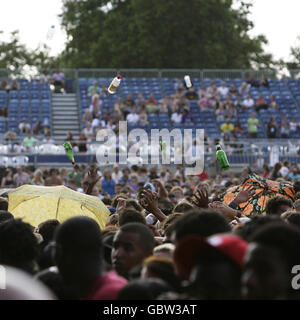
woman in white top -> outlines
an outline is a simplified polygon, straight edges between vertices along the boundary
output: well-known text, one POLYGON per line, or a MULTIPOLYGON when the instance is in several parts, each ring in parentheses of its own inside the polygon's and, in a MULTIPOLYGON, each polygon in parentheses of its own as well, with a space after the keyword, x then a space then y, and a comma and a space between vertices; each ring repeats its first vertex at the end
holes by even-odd
POLYGON ((90 122, 87 122, 86 127, 83 131, 85 135, 88 139, 89 141, 94 135, 93 129, 90 122))
POLYGON ((32 183, 33 185, 44 186, 44 181, 43 177, 42 172, 40 169, 36 169, 38 170, 35 170, 33 177, 32 183))
POLYGON ((102 114, 101 113, 100 108, 102 104, 102 100, 99 99, 99 95, 95 94, 96 95, 93 95, 91 104, 89 110, 93 117, 94 118, 95 118, 102 114))
POLYGON ((174 123, 181 123, 182 121, 182 114, 180 113, 180 109, 178 105, 175 109, 175 111, 172 115, 171 117, 171 121, 174 123))

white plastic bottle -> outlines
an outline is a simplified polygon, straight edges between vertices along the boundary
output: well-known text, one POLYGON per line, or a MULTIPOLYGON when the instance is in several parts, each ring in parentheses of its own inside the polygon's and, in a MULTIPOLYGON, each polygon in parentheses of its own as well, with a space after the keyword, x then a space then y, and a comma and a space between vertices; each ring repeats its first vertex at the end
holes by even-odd
POLYGON ((192 86, 191 80, 189 75, 185 75, 184 78, 185 84, 187 89, 191 88, 192 86))
POLYGON ((109 87, 108 86, 108 91, 110 94, 114 94, 119 86, 121 82, 121 77, 122 79, 121 75, 119 75, 113 79, 109 87))

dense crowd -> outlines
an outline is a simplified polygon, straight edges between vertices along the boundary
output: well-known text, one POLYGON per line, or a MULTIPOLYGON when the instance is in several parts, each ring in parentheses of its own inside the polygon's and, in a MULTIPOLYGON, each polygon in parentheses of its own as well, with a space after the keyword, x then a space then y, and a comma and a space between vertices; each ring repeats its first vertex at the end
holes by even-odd
MULTIPOLYGON (((161 168, 138 166, 120 168, 116 164, 112 170, 101 170, 93 163, 89 168, 76 164, 72 170, 43 168, 35 170, 30 167, 6 170, 2 175, 1 188, 12 188, 28 184, 51 186, 64 185, 76 191, 100 198, 109 210, 110 214, 102 231, 94 219, 86 217, 74 217, 62 222, 47 219, 36 228, 14 217, 8 211, 7 189, 0 199, 0 264, 13 267, 26 272, 28 277, 44 284, 57 299, 139 300, 144 299, 180 300, 193 299, 299 299, 299 291, 294 289, 291 283, 294 275, 290 270, 300 262, 300 209, 299 168, 292 164, 286 162, 276 164, 271 172, 266 165, 260 175, 275 181, 289 181, 294 190, 292 200, 279 195, 270 199, 266 205, 266 215, 244 215, 240 205, 251 198, 254 191, 244 187, 228 205, 218 199, 231 186, 240 184, 252 173, 248 167, 236 176, 232 171, 213 177, 207 175, 185 176, 183 168, 179 165, 174 172, 165 167, 161 168)), ((1 291, 5 298, 13 298, 25 290, 15 279, 14 291, 7 290, 1 291)))

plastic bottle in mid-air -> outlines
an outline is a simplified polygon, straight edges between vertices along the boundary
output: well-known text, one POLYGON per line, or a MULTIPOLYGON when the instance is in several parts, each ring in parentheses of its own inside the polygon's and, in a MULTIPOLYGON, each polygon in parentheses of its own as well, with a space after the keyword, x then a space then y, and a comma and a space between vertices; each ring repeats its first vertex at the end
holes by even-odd
POLYGON ((229 163, 226 154, 222 148, 221 148, 220 144, 216 144, 216 149, 217 149, 216 153, 216 157, 220 165, 222 171, 229 169, 229 163))
POLYGON ((186 88, 188 89, 192 87, 192 83, 189 75, 185 75, 184 78, 186 88))
POLYGON ((109 87, 108 86, 108 91, 110 94, 114 94, 119 86, 121 82, 121 77, 122 79, 121 75, 119 75, 113 79, 109 87))
POLYGON ((64 146, 66 153, 66 154, 74 166, 75 163, 74 156, 74 155, 71 144, 70 142, 65 142, 63 146, 64 146))
POLYGON ((53 37, 55 32, 55 25, 52 25, 50 29, 48 30, 47 35, 47 40, 52 40, 53 37))

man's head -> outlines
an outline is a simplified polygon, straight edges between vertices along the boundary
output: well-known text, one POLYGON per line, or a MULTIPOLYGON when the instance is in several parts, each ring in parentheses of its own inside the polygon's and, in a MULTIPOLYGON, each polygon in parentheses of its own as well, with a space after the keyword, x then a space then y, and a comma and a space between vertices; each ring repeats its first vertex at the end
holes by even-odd
POLYGON ((290 200, 286 198, 279 196, 277 196, 272 198, 267 202, 266 209, 266 214, 277 215, 279 216, 286 211, 291 210, 293 207, 293 202, 290 200))
POLYGON ((145 258, 151 255, 155 244, 154 237, 152 232, 147 226, 140 223, 129 223, 122 226, 119 231, 115 235, 113 243, 112 258, 112 264, 114 269, 121 275, 128 278, 129 271, 133 268, 141 264, 145 258))
POLYGON ((36 237, 34 236, 32 226, 18 219, 8 219, 8 220, 0 224, 0 264, 4 264, 12 266, 17 268, 22 269, 30 273, 34 273, 34 264, 38 254, 38 245, 36 237))
POLYGON ((230 232, 231 228, 225 218, 220 214, 216 212, 208 210, 201 211, 193 210, 181 216, 176 222, 174 226, 174 230, 175 240, 177 242, 182 238, 187 235, 195 234, 200 235, 206 237, 213 235, 213 234, 230 232))
POLYGON ((256 117, 256 113, 254 112, 252 112, 251 116, 254 120, 256 117))
POLYGON ((119 226, 122 226, 129 223, 140 223, 146 225, 146 220, 144 216, 138 211, 133 209, 129 209, 125 208, 127 209, 122 210, 119 215, 119 226))
POLYGON ((279 251, 272 247, 257 243, 254 242, 249 245, 244 264, 244 269, 242 279, 242 296, 246 299, 266 299, 270 300, 279 299, 287 299, 288 285, 287 267, 285 262, 279 251))
POLYGON ((46 242, 50 242, 53 239, 54 233, 56 229, 59 225, 60 224, 58 220, 54 219, 49 219, 51 220, 47 220, 40 224, 39 224, 38 228, 39 232, 42 236, 44 241, 46 242))
POLYGON ((66 283, 70 284, 71 286, 78 287, 81 282, 92 282, 99 277, 101 273, 103 248, 101 231, 96 221, 88 217, 81 216, 79 217, 74 217, 67 220, 58 227, 55 233, 55 260, 60 273, 66 283))
POLYGON ((14 219, 14 216, 9 212, 5 210, 0 210, 0 224, 3 223, 8 220, 13 219, 14 219))

